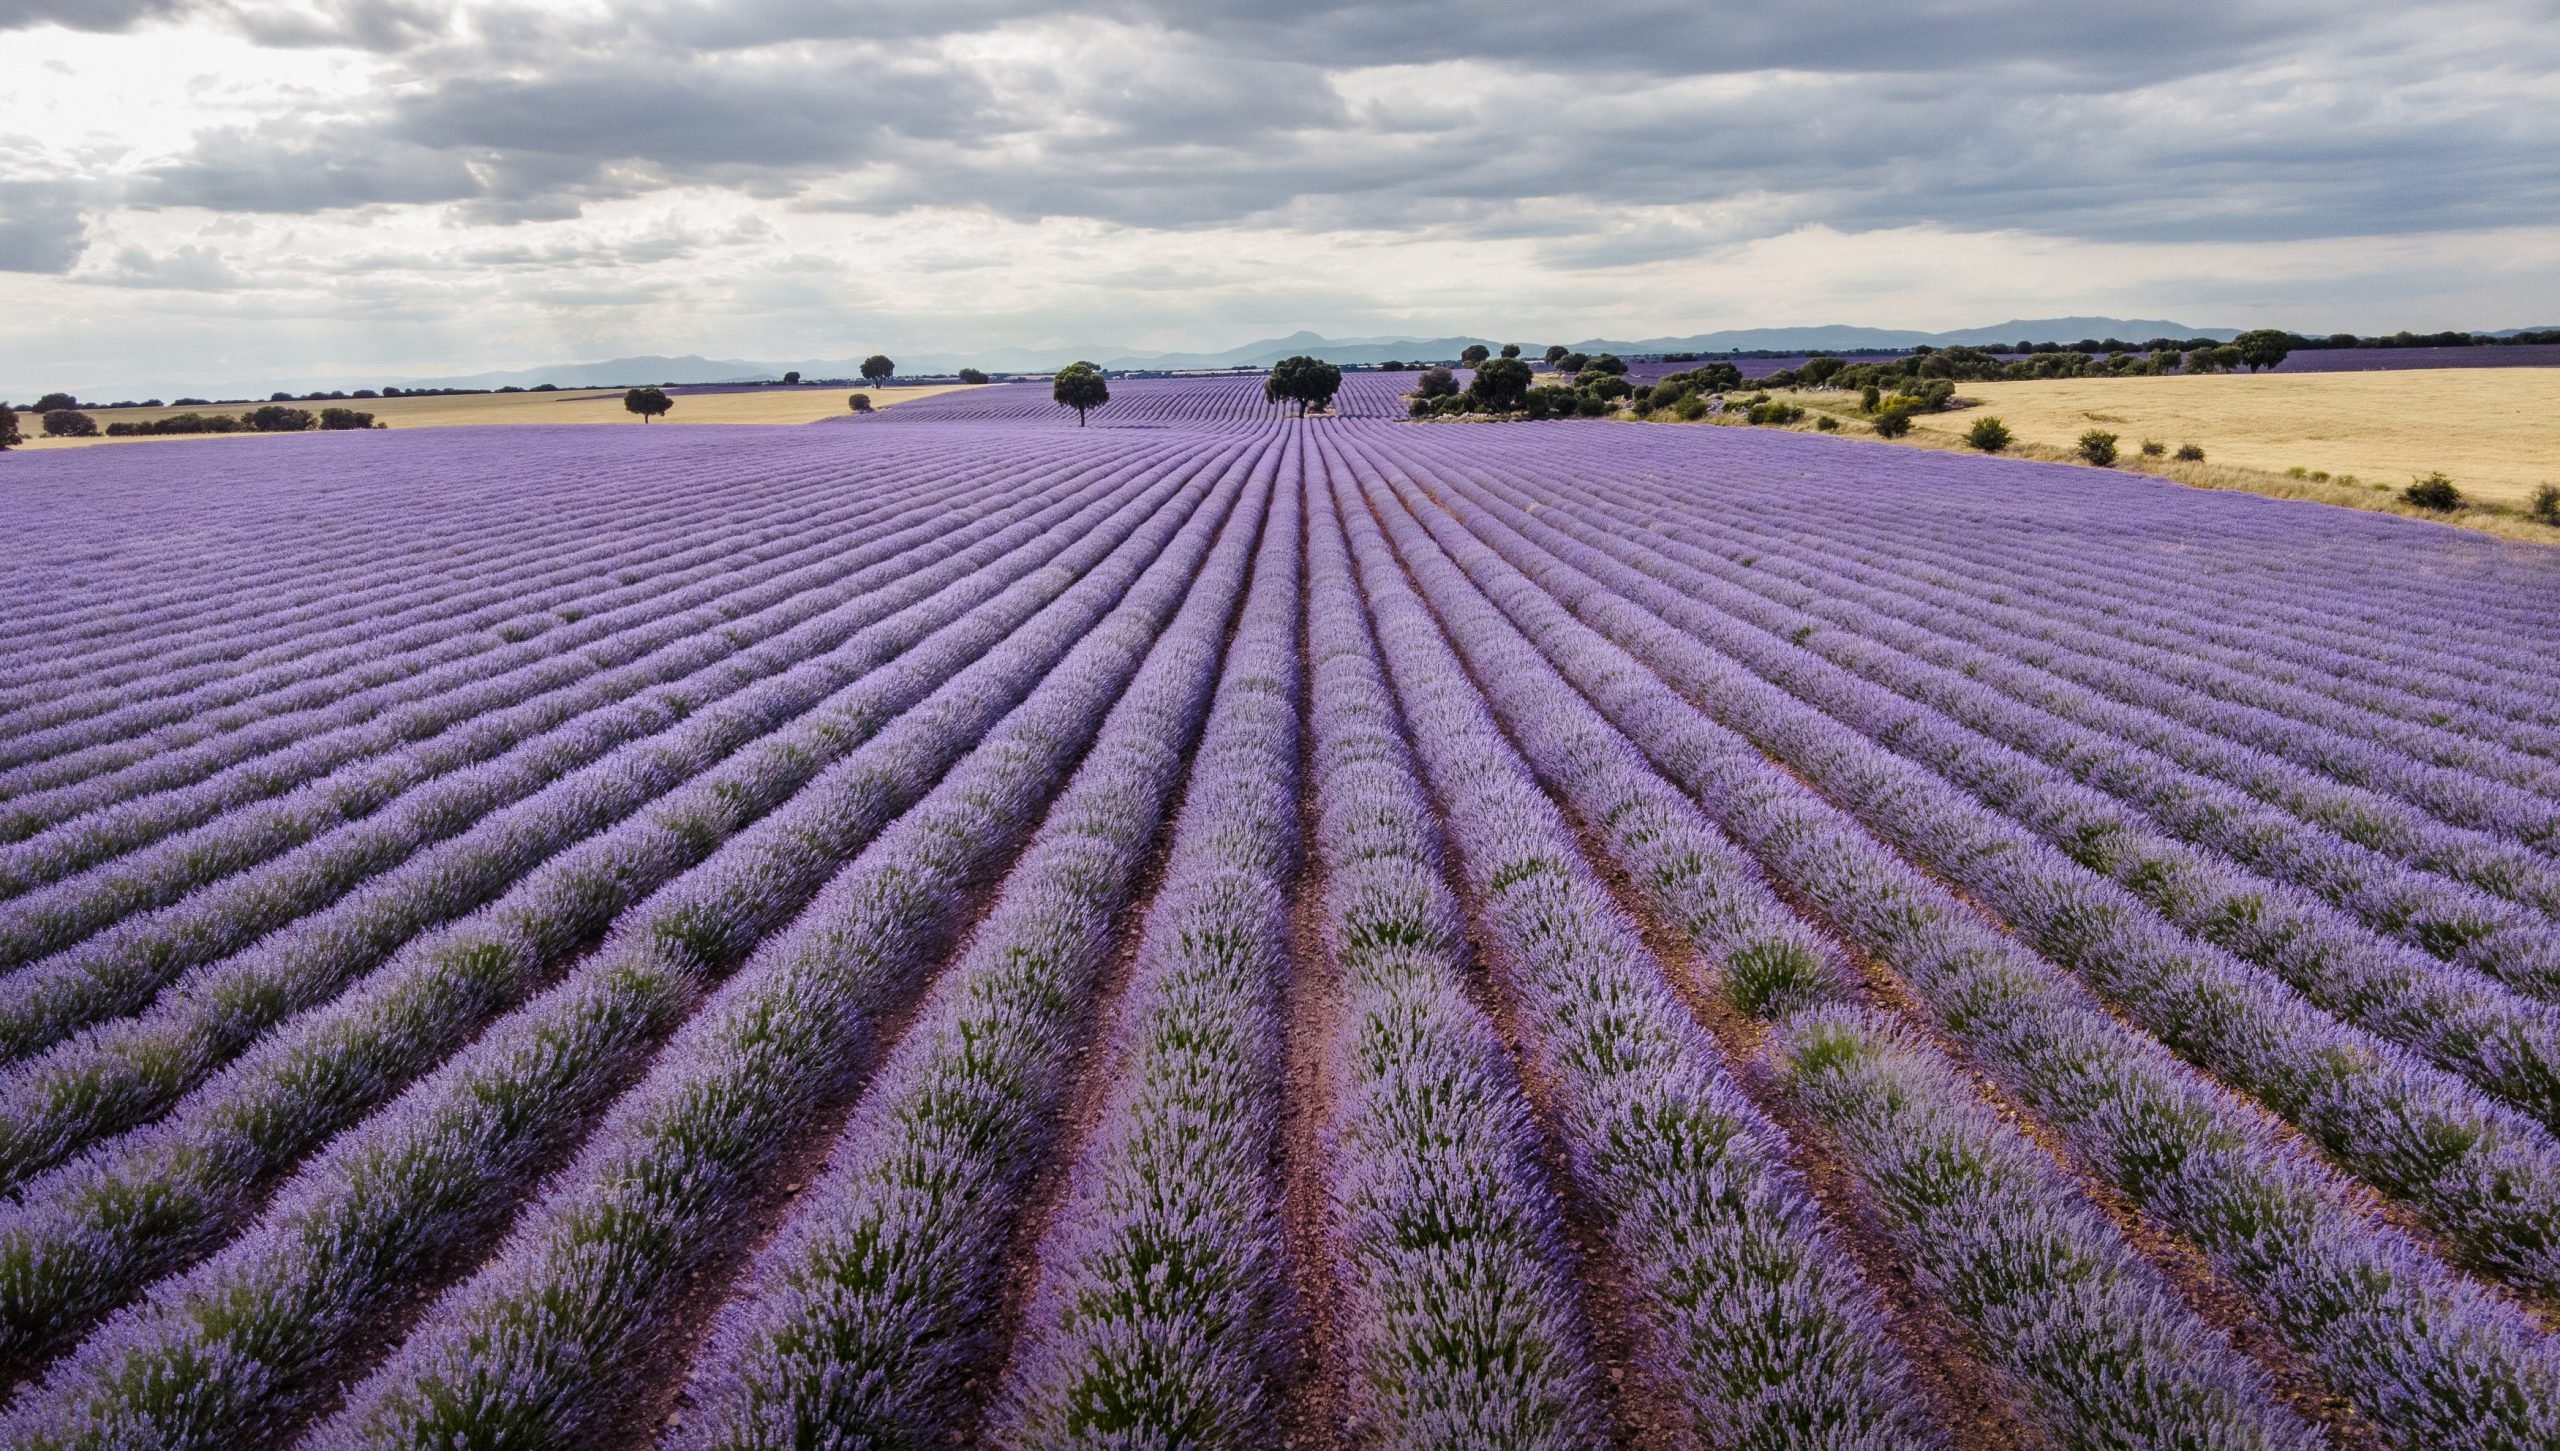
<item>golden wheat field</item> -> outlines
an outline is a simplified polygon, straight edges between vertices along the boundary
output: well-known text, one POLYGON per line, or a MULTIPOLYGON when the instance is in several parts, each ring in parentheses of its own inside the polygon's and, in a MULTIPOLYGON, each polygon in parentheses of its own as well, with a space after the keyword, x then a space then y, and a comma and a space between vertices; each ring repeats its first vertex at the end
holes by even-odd
POLYGON ((1979 406, 1914 419, 1920 429, 1960 435, 1985 413, 2000 417, 2023 441, 2066 449, 2092 428, 2117 433, 2124 453, 2132 456, 2144 439, 2203 446, 2210 462, 2279 472, 2299 467, 2396 489, 2417 476, 2441 470, 2469 494, 2487 500, 2521 502, 2541 483, 2560 481, 2560 368, 2480 368, 2308 374, 2217 375, 1965 383, 1958 394, 1979 406))
MULTIPOLYGON (((451 427, 499 424, 639 424, 638 418, 624 409, 621 389, 584 389, 553 392, 493 393, 296 403, 316 411, 323 406, 343 406, 370 412, 393 428, 451 427)), ((658 424, 798 425, 845 414, 849 388, 772 388, 723 393, 678 393, 674 410, 658 424)), ((189 407, 86 409, 102 428, 111 423, 150 421, 185 412, 238 413, 256 403, 189 407)), ((150 436, 136 439, 51 439, 42 437, 37 417, 21 414, 29 448, 57 448, 189 438, 235 438, 268 436, 252 434, 150 436)), ((944 384, 861 389, 883 408, 974 385, 944 384)))

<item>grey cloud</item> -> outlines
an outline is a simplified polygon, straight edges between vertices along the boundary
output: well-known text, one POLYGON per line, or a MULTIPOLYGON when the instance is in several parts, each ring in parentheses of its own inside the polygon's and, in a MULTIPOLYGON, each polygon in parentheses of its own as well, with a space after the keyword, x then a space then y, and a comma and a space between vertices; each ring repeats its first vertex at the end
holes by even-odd
POLYGON ((1443 8, 1311 1, 1280 13, 1262 5, 1116 0, 1074 15, 989 0, 933 8, 753 0, 641 0, 596 29, 533 6, 476 13, 468 39, 437 30, 414 0, 388 11, 383 35, 412 37, 412 82, 359 118, 308 129, 210 135, 143 185, 144 201, 285 213, 408 201, 453 203, 462 221, 508 223, 574 218, 587 204, 683 184, 712 184, 809 209, 888 214, 927 207, 979 207, 1010 218, 1080 217, 1151 229, 1247 225, 1398 230, 1464 225, 1481 234, 1542 237, 1573 217, 1546 255, 1556 265, 1602 267, 1681 255, 1681 226, 1612 239, 1591 220, 1627 207, 1711 208, 1738 196, 1769 199, 1734 222, 2018 229, 2101 239, 2260 240, 2560 221, 2560 118, 2545 97, 2560 51, 2544 0, 2450 8, 2433 34, 2475 33, 2498 54, 2412 54, 2405 9, 2301 0, 2179 0, 2147 8, 1914 0, 1885 24, 1651 1, 1598 18, 1567 6, 1443 8), (1346 99, 1360 67, 1473 63, 1411 74, 1414 94, 1346 99), (955 39, 1011 26, 1015 44, 971 47, 955 39))
POLYGON ((76 183, 53 181, 0 181, 0 272, 58 274, 71 270, 87 246, 86 188, 76 183))
POLYGON ((189 8, 193 0, 0 0, 0 31, 51 23, 83 31, 109 32, 127 29, 145 20, 163 18, 189 8))
POLYGON ((276 124, 256 129, 227 128, 199 134, 188 157, 153 168, 135 186, 132 199, 139 205, 189 206, 227 212, 308 213, 380 204, 415 204, 460 201, 478 195, 483 185, 467 156, 453 151, 412 145, 344 122, 308 129, 276 124))

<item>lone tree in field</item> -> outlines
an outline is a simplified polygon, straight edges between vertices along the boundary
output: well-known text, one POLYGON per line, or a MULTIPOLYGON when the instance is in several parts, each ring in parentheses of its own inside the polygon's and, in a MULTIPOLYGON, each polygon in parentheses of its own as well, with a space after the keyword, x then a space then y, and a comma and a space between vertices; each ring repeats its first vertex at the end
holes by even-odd
POLYGON ((95 420, 85 413, 72 409, 65 408, 49 411, 43 415, 43 426, 46 436, 80 438, 97 436, 99 430, 95 420))
POLYGON ((790 386, 797 385, 801 379, 801 375, 797 370, 785 372, 781 380, 783 386, 790 386))
POLYGON ((641 417, 645 425, 656 416, 672 411, 673 402, 660 387, 636 387, 627 391, 623 401, 626 410, 641 417))
POLYGON ((980 385, 989 383, 989 376, 983 371, 969 367, 963 367, 957 371, 957 379, 961 384, 980 385))
POLYGON ((851 411, 856 414, 868 414, 874 412, 873 400, 868 395, 857 392, 848 396, 848 404, 851 411))
POLYGON ((2252 373, 2279 366, 2289 356, 2291 337, 2285 331, 2274 329, 2258 329, 2241 333, 2228 347, 2237 354, 2240 362, 2252 373))
POLYGON ((1059 405, 1073 408, 1077 413, 1080 427, 1085 426, 1088 412, 1108 404, 1110 396, 1102 371, 1090 361, 1077 361, 1060 370, 1053 378, 1053 400, 1059 405))
POLYGON ((1490 411, 1505 412, 1516 411, 1523 406, 1535 376, 1528 364, 1516 358, 1483 362, 1476 370, 1467 390, 1469 394, 1490 411))
POLYGON ((1272 402, 1293 401, 1298 405, 1299 416, 1303 417, 1312 409, 1328 407, 1341 386, 1342 375, 1338 366, 1310 356, 1298 355, 1283 360, 1275 365, 1266 380, 1264 391, 1267 400, 1272 402))
POLYGON ((875 388, 895 375, 895 363, 884 354, 875 353, 864 360, 860 366, 861 376, 875 388))
POLYGON ((15 409, 5 404, 0 404, 0 452, 17 445, 22 441, 18 417, 15 409))
POLYGON ((1461 361, 1471 367, 1484 363, 1491 355, 1490 350, 1484 344, 1471 344, 1461 353, 1461 361))
POLYGON ((1419 373, 1417 381, 1417 396, 1424 399, 1434 399, 1455 396, 1459 390, 1453 371, 1445 367, 1434 367, 1419 373))

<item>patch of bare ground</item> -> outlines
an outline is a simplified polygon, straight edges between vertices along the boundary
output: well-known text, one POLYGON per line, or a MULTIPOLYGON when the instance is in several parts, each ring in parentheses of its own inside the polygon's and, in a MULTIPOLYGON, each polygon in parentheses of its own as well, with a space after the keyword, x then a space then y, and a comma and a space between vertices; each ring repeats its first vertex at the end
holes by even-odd
MULTIPOLYGON (((1947 1032, 1901 973, 1852 942, 1823 911, 1772 873, 1766 879, 1801 920, 1831 943, 1859 975, 1866 1005, 1881 1010, 1942 1053, 1971 1083, 1978 1098, 2051 1157, 2087 1200, 2105 1214, 2134 1249, 2151 1261, 2197 1313, 2260 1367, 2277 1395, 2335 1443, 2359 1451, 2384 1445, 2377 1430, 2351 1403, 2331 1389, 2309 1362, 2258 1317, 2244 1293, 2213 1269, 2202 1252, 2093 1171, 2052 1126, 1978 1064, 1963 1044, 1947 1032)), ((2328 1156, 2291 1125, 2202 1069, 2186 1064, 2257 1118, 2275 1138, 2295 1144, 2326 1165, 2328 1156)), ((1895 851, 1906 865, 1946 891, 1979 919, 2031 953, 2035 952, 2000 915, 1922 863, 1895 851)), ((2338 1175, 2359 1208, 2400 1228, 2412 1227, 2414 1218, 2341 1168, 2338 1175)), ((2088 999, 2131 1034, 2148 1038, 2146 1030, 2093 990, 2088 999)), ((1763 752, 1765 760, 1822 800, 1831 800, 1793 768, 1763 752)))
POLYGON ((1612 1445, 1637 1449, 1698 1444, 1675 1390, 1645 1369, 1644 1342, 1654 1334, 1607 1236, 1605 1218, 1570 1172, 1553 1081, 1524 1044, 1525 1032, 1513 989, 1486 938, 1482 904, 1462 878, 1453 883, 1470 929, 1466 992, 1491 1022, 1509 1054, 1536 1130, 1536 1152, 1543 1174, 1555 1191, 1562 1228, 1571 1253, 1570 1271, 1582 1320, 1591 1333, 1594 1364, 1605 1380, 1603 1398, 1612 1445))
MULTIPOLYGON (((1542 1173, 1555 1192, 1580 1318, 1591 1335, 1594 1364, 1605 1384, 1601 1399, 1612 1445, 1630 1448, 1691 1447, 1699 1444, 1674 1389, 1644 1369, 1644 1339, 1654 1334, 1608 1239, 1605 1219, 1570 1171, 1553 1082, 1524 1043, 1523 1021, 1505 970, 1489 946, 1483 903, 1459 870, 1450 881, 1468 926, 1468 958, 1461 980, 1464 991, 1493 1025, 1508 1054, 1536 1131, 1536 1152, 1542 1173)), ((1446 804, 1425 777, 1436 833, 1455 861, 1465 854, 1449 830, 1446 804)))
POLYGON ((1832 1228, 1891 1312, 1890 1332, 1936 1418, 1960 1446, 2044 1448, 2053 1444, 1998 1388, 2007 1380, 1986 1361, 1976 1338, 1915 1282, 1868 1197, 1850 1173, 1827 1152, 1831 1141, 1774 1089, 1760 1054, 1771 1026, 1736 1009, 1708 978, 1712 971, 1682 931, 1656 911, 1605 848, 1562 800, 1554 802, 1572 823, 1581 852, 1637 926, 1672 989, 1713 1040, 1729 1072, 1749 1100, 1786 1135, 1788 1159, 1813 1194, 1825 1224, 1832 1228))
MULTIPOLYGON (((1066 1074, 1070 1086, 1039 1156, 1005 1253, 1005 1286, 993 1316, 986 1352, 963 1386, 973 1410, 952 1433, 953 1444, 978 1445, 1012 1359, 1025 1313, 1041 1282, 1042 1248, 1066 1202, 1074 1168, 1091 1136, 1125 1060, 1118 1025, 1144 939, 1144 925, 1160 894, 1191 785, 1191 770, 1186 766, 1169 795, 1128 898, 1114 925, 1114 948, 1084 1006, 1085 1031, 1066 1074)), ((1230 656, 1252 586, 1249 570, 1229 602, 1216 658, 1222 665, 1230 656)), ((1270 517, 1267 507, 1248 523, 1236 507, 1223 520, 1204 560, 1213 557, 1231 529, 1250 528, 1256 549, 1270 517)), ((1182 757, 1193 759, 1214 698, 1183 742, 1182 757)), ((1191 588, 1198 588, 1202 573, 1194 572, 1191 588)))
MULTIPOLYGON (((1330 1043, 1340 1030, 1343 1009, 1340 977, 1324 943, 1323 914, 1329 877, 1318 856, 1319 809, 1315 787, 1312 720, 1313 661, 1307 621, 1302 617, 1299 638, 1299 870, 1291 892, 1284 1030, 1285 1076, 1282 1086, 1278 1173, 1293 1341, 1279 1375, 1281 1443, 1293 1449, 1343 1446, 1348 1414, 1349 1368, 1337 1327, 1340 1315, 1323 1134, 1333 1112, 1332 1082, 1326 1068, 1330 1043)), ((1304 548, 1300 549, 1302 606, 1312 598, 1304 548)))
POLYGON ((1005 1257, 1005 1285, 996 1313, 988 1351, 968 1380, 969 1398, 978 1410, 953 1435, 954 1444, 980 1445, 985 1421, 1010 1366, 1024 1315, 1041 1282, 1043 1248, 1065 1206, 1075 1166, 1100 1120, 1111 1086, 1119 1079, 1125 1058, 1119 1030, 1120 1017, 1144 938, 1144 923, 1158 896, 1169 861, 1180 804, 1178 794, 1149 847, 1148 858, 1114 928, 1115 946, 1085 1007, 1086 1029, 1067 1071, 1070 1087, 1014 1225, 1005 1257))
POLYGON ((677 1427, 691 1408, 690 1374, 715 1326, 718 1312, 741 1292, 746 1271, 776 1235, 803 1194, 829 1170, 832 1151, 877 1068, 906 1036, 939 978, 961 954, 997 898, 1003 873, 980 880, 967 892, 959 919, 972 925, 949 934, 937 966, 919 975, 877 1021, 868 1058, 848 1071, 777 1160, 764 1171, 751 1199, 728 1216, 726 1241, 687 1276, 685 1291, 656 1318, 656 1334, 622 1376, 622 1392, 613 1399, 614 1420, 604 1443, 638 1445, 677 1427))

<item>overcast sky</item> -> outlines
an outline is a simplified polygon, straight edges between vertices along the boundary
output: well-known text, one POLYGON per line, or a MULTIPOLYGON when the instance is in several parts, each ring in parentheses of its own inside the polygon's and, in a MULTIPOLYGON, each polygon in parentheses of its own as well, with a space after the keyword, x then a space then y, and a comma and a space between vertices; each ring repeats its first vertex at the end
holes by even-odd
POLYGON ((1471 331, 1534 341, 1831 322, 1938 329, 2059 313, 2360 331, 2560 324, 2560 0, 2411 4, 2342 0, 2176 0, 2139 4, 1907 0, 1893 7, 1676 4, 1017 3, 991 0, 0 0, 0 392, 412 376, 649 352, 774 359, 1053 344, 1207 349, 1307 326, 1334 336, 1471 331))

